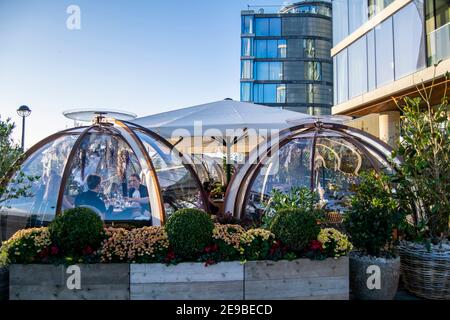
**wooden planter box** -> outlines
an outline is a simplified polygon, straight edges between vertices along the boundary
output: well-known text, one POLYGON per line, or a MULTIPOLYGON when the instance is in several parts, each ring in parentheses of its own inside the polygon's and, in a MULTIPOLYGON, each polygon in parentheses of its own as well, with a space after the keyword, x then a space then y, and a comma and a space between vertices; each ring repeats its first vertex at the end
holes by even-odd
POLYGON ((72 281, 75 274, 73 271, 68 273, 68 267, 61 265, 56 266, 52 265, 32 264, 28 265, 10 265, 10 280, 9 295, 11 300, 55 300, 59 299, 64 300, 129 300, 129 264, 79 264, 80 276, 79 288, 70 288, 68 286, 72 287, 75 282, 72 281))
POLYGON ((250 300, 279 299, 288 300, 295 299, 306 300, 310 299, 315 300, 349 300, 349 262, 348 257, 342 257, 338 259, 330 258, 320 261, 305 259, 299 259, 292 261, 255 261, 247 262, 245 266, 245 299, 250 300))
POLYGON ((7 300, 8 298, 9 278, 9 273, 8 269, 0 267, 0 301, 3 300, 7 300))
POLYGON ((238 261, 221 263, 205 267, 204 263, 183 263, 169 266, 162 264, 102 264, 80 265, 80 288, 68 288, 70 274, 65 266, 41 265, 10 265, 10 300, 29 299, 86 299, 145 300, 253 300, 276 299, 349 299, 349 261, 347 257, 337 259, 328 259, 321 261, 312 261, 308 259, 299 259, 292 261, 252 261, 242 264, 238 261))
POLYGON ((167 266, 163 264, 130 264, 130 298, 133 300, 203 300, 242 300, 244 296, 244 265, 237 261, 233 262, 223 262, 205 267, 204 263, 182 263, 171 266, 167 266))

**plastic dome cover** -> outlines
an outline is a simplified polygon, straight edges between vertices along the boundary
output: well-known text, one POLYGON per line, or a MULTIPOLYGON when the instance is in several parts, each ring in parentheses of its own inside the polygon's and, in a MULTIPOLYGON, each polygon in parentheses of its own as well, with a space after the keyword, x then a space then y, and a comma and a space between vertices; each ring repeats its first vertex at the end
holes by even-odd
POLYGON ((241 218, 245 217, 258 221, 266 210, 275 190, 285 193, 289 193, 292 187, 306 187, 315 191, 318 195, 322 204, 325 204, 327 209, 336 212, 344 213, 349 204, 349 197, 358 181, 358 177, 361 172, 373 169, 387 171, 392 170, 387 160, 391 153, 391 148, 383 142, 365 132, 337 123, 326 123, 319 121, 311 121, 282 131, 279 135, 262 143, 252 151, 246 162, 234 176, 228 188, 225 203, 225 212, 230 212, 236 217, 241 218))
MULTIPOLYGON (((6 240, 16 231, 23 228, 46 225, 55 218, 55 214, 76 206, 92 208, 107 224, 161 225, 170 214, 181 208, 196 208, 205 209, 206 197, 199 180, 188 160, 176 151, 170 143, 150 130, 125 121, 115 120, 111 123, 99 122, 88 127, 73 128, 59 132, 46 138, 28 150, 21 165, 21 172, 27 176, 34 176, 38 178, 29 185, 29 195, 7 200, 0 212, 0 235, 2 240, 6 240)), ((20 179, 11 179, 18 181, 8 184, 8 191, 20 186, 20 179)), ((12 173, 12 177, 18 177, 18 173, 12 173)))

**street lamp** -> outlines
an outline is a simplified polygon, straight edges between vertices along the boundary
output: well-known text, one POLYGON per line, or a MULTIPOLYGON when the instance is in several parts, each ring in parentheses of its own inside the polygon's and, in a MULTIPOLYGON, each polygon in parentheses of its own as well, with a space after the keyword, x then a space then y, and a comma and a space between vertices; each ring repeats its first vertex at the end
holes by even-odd
POLYGON ((21 145, 23 151, 24 149, 25 129, 25 118, 31 114, 31 110, 28 106, 24 105, 21 105, 17 110, 17 114, 22 117, 22 138, 21 145))

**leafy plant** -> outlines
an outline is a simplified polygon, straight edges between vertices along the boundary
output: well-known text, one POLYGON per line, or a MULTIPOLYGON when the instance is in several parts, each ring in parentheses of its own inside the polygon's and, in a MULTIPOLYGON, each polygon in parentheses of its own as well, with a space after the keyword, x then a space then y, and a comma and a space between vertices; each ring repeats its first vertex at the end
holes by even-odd
POLYGON ((396 102, 402 113, 401 120, 402 138, 392 156, 402 158, 402 162, 398 167, 393 180, 396 184, 397 191, 396 196, 402 207, 412 218, 413 228, 406 228, 412 240, 422 240, 428 238, 436 243, 449 236, 450 204, 450 136, 449 107, 447 93, 447 83, 450 76, 447 72, 445 82, 444 94, 439 105, 432 105, 434 79, 429 90, 423 85, 418 90, 420 97, 412 99, 406 97, 402 103, 396 102))
POLYGON ((93 252, 100 248, 102 241, 105 237, 102 220, 95 212, 87 208, 73 208, 65 211, 60 215, 56 216, 49 226, 50 235, 53 243, 62 249, 62 253, 66 256, 80 257, 93 252))
POLYGON ((203 211, 196 209, 181 209, 171 215, 165 227, 170 242, 176 255, 182 258, 192 258, 196 255, 202 252, 205 247, 211 243, 214 226, 213 222, 210 216, 203 211))
POLYGON ((292 208, 290 209, 282 209, 278 211, 273 220, 270 229, 276 236, 279 239, 291 249, 295 252, 302 252, 312 240, 316 239, 318 234, 319 234, 320 228, 318 224, 317 217, 312 210, 300 208, 292 208))
POLYGON ((270 259, 271 254, 275 254, 270 250, 276 245, 275 236, 273 233, 267 230, 258 228, 248 230, 242 235, 241 240, 241 253, 245 260, 257 260, 270 259))
POLYGON ((393 230, 398 224, 402 217, 398 208, 398 204, 393 198, 389 186, 389 177, 383 174, 378 174, 373 171, 365 172, 360 175, 360 183, 356 188, 355 194, 351 196, 351 206, 344 218, 344 224, 354 246, 366 254, 373 256, 379 256, 389 251, 384 251, 392 241, 393 230))
POLYGON ((292 187, 288 193, 284 193, 276 189, 272 190, 270 199, 266 206, 264 214, 262 220, 264 228, 269 228, 271 224, 273 219, 278 211, 284 209, 295 209, 299 208, 307 212, 314 212, 318 213, 317 206, 319 199, 318 195, 316 193, 305 187, 292 187))
POLYGON ((24 156, 23 151, 18 145, 13 142, 11 135, 15 127, 15 125, 8 119, 5 121, 0 120, 0 155, 1 153, 0 162, 0 209, 5 202, 9 200, 32 195, 30 191, 31 183, 37 179, 38 177, 26 175, 20 169, 20 163, 24 156), (15 172, 15 176, 11 174, 15 172))

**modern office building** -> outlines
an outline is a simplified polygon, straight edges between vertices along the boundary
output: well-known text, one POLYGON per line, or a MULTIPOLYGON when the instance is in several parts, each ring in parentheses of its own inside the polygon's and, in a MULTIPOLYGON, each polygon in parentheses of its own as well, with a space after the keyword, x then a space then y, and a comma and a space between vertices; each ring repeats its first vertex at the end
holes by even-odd
POLYGON ((245 101, 283 108, 304 113, 321 115, 331 113, 333 90, 333 73, 330 52, 332 41, 331 1, 302 1, 283 7, 278 6, 258 8, 250 7, 246 10, 241 12, 242 27, 241 32, 241 101, 245 101))
POLYGON ((331 51, 334 64, 334 103, 332 114, 355 116, 350 124, 371 133, 392 145, 398 139, 400 111, 393 98, 399 101, 405 96, 418 97, 417 86, 433 87, 434 99, 433 103, 438 103, 445 87, 445 73, 450 70, 450 0, 333 0, 333 47, 331 51), (436 79, 432 81, 435 73, 436 79))

